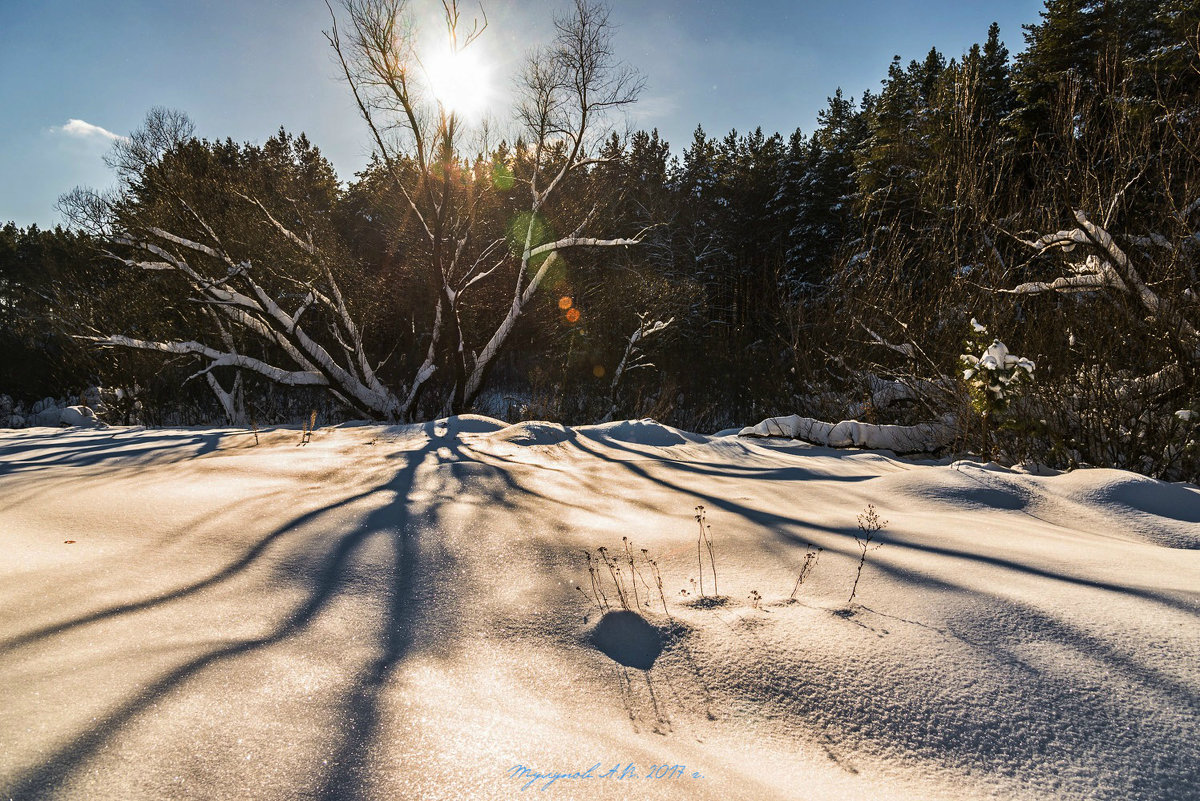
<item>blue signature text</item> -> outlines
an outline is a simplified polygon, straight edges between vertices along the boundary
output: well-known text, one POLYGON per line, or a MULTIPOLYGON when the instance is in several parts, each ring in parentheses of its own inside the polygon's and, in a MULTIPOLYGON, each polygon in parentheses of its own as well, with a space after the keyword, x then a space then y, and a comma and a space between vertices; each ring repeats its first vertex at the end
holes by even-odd
POLYGON ((647 779, 700 779, 705 777, 697 771, 688 772, 685 765, 664 763, 651 765, 645 771, 641 770, 633 763, 623 764, 619 763, 604 772, 601 763, 597 763, 585 770, 569 772, 553 771, 539 771, 524 765, 516 765, 509 769, 507 777, 524 782, 519 789, 523 791, 533 788, 544 791, 560 781, 570 781, 596 779, 623 780, 642 778, 647 779))

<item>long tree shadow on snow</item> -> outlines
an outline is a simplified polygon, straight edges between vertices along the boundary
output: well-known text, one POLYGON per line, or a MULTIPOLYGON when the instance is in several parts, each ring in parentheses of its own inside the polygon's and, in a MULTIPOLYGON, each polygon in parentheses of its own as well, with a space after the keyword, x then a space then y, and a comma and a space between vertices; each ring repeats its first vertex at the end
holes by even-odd
POLYGON ((173 603, 226 580, 262 558, 271 544, 295 527, 352 502, 382 492, 394 497, 367 516, 360 526, 340 534, 332 544, 318 570, 308 580, 308 596, 265 635, 213 649, 174 668, 126 700, 97 722, 42 758, 39 765, 12 778, 0 790, 4 797, 31 798, 48 796, 110 742, 111 738, 125 726, 202 670, 279 644, 303 632, 343 589, 349 564, 366 541, 385 535, 394 550, 385 590, 388 594, 385 617, 379 633, 379 654, 356 677, 343 705, 343 720, 330 729, 342 733, 319 796, 328 800, 360 798, 368 771, 368 754, 378 720, 379 695, 393 668, 410 652, 425 609, 417 581, 445 565, 421 565, 418 532, 436 525, 436 508, 427 508, 419 525, 412 519, 411 496, 419 466, 441 447, 457 448, 455 434, 438 435, 432 422, 425 427, 428 440, 422 448, 399 453, 401 464, 390 481, 368 492, 307 513, 268 535, 233 564, 204 580, 134 603, 112 608, 25 635, 4 645, 10 649, 125 613, 173 603))
MULTIPOLYGON (((848 738, 876 740, 943 764, 966 764, 1003 774, 1012 771, 1014 759, 1026 771, 1049 759, 1060 758, 1086 766, 1087 774, 1103 775, 1121 794, 1183 799, 1200 780, 1200 752, 1184 721, 1200 719, 1200 693, 1196 688, 1121 651, 1109 643, 1036 607, 873 557, 870 568, 902 583, 934 593, 983 597, 982 604, 996 619, 991 626, 964 619, 943 627, 905 621, 963 643, 980 653, 995 695, 1009 698, 1005 721, 1018 723, 1012 730, 979 719, 946 717, 948 711, 938 704, 927 705, 924 681, 910 687, 886 675, 863 675, 857 667, 838 677, 799 674, 807 664, 796 665, 782 657, 762 660, 766 672, 745 677, 744 684, 722 688, 750 703, 767 687, 772 687, 779 702, 822 729, 841 730, 848 738), (1092 677, 1117 686, 1124 684, 1140 688, 1135 696, 1123 695, 1099 704, 1075 704, 1080 676, 1069 668, 1033 668, 1018 648, 1032 640, 1073 655, 1076 664, 1098 663, 1101 671, 1092 677), (1089 757, 1096 744, 1115 737, 1131 742, 1124 761, 1089 757), (1173 722, 1174 732, 1160 732, 1142 718, 1151 709, 1173 722), (914 708, 902 715, 887 708, 888 699, 901 699, 914 708), (1055 709, 1071 709, 1075 718, 1065 728, 1055 709), (907 720, 931 720, 931 725, 912 727, 907 720), (1152 770, 1147 771, 1145 754, 1156 754, 1152 770), (833 696, 814 691, 814 686, 826 688, 833 696)), ((761 510, 654 475, 639 463, 614 458, 576 439, 576 446, 593 456, 619 465, 637 476, 768 529, 790 544, 816 542, 831 551, 858 559, 852 538, 856 530, 761 510)), ((1191 593, 1183 597, 1069 575, 1007 559, 950 548, 903 541, 884 532, 877 540, 889 548, 919 551, 1123 596, 1196 617, 1198 608, 1191 593)), ((680 467, 665 457, 660 463, 671 469, 680 467)), ((622 450, 620 443, 606 442, 608 446, 622 450)), ((1052 777, 1037 777, 1037 781, 1057 781, 1052 777)))
POLYGON ((45 625, 0 642, 0 654, 35 644, 54 636, 71 632, 77 629, 130 614, 154 609, 217 587, 236 578, 261 560, 270 548, 303 526, 312 523, 337 510, 366 499, 382 489, 377 487, 299 515, 271 532, 243 552, 241 556, 214 573, 170 590, 147 597, 138 601, 116 604, 56 623, 45 625))
POLYGON ((196 458, 217 451, 225 438, 249 433, 235 430, 169 430, 151 435, 141 429, 63 429, 49 432, 23 433, 0 444, 0 475, 19 473, 51 468, 82 468, 100 465, 110 461, 120 461, 148 464, 158 459, 170 458, 177 461, 182 458, 196 458), (125 437, 129 434, 137 434, 136 445, 131 446, 125 437), (195 451, 181 450, 193 446, 195 451))
MULTIPOLYGON (((613 458, 596 449, 590 448, 578 438, 574 440, 577 447, 596 458, 620 465, 642 478, 702 501, 710 506, 739 516, 753 523, 779 531, 796 528, 824 531, 838 536, 839 541, 847 543, 845 547, 823 543, 827 549, 851 555, 856 553, 848 537, 857 531, 852 527, 836 527, 810 520, 752 508, 722 496, 717 496, 653 475, 637 463, 613 458)), ((1161 604, 1173 609, 1194 614, 1200 613, 1200 600, 1195 593, 1186 593, 1181 597, 1154 591, 1059 573, 1012 560, 944 547, 917 544, 889 537, 885 532, 877 538, 879 542, 969 560, 979 561, 993 566, 1054 580, 1107 591, 1161 604)), ((807 478, 837 481, 842 477, 815 476, 802 468, 798 468, 794 478, 779 476, 774 480, 803 480, 807 478)), ((657 459, 660 463, 672 469, 690 470, 692 466, 679 464, 668 459, 657 459)), ((634 449, 623 448, 619 443, 607 441, 608 446, 645 456, 634 449)))

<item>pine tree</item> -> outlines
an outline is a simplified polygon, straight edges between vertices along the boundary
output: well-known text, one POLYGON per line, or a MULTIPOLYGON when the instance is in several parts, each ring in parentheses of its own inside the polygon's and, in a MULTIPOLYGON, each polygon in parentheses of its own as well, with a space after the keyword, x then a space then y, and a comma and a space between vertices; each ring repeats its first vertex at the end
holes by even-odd
POLYGON ((1078 81, 1087 92, 1094 89, 1097 64, 1101 46, 1098 28, 1099 17, 1098 10, 1105 0, 1047 0, 1040 24, 1024 25, 1026 48, 1017 58, 1014 77, 1017 102, 1013 123, 1023 148, 1029 148, 1033 139, 1046 136, 1052 128, 1056 104, 1061 103, 1067 80, 1078 81))

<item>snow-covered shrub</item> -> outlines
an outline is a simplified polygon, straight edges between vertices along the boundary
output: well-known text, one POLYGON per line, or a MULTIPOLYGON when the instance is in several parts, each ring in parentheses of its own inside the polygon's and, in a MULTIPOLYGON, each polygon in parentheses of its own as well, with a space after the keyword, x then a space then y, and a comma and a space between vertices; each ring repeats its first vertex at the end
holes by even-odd
MULTIPOLYGON (((967 384, 973 408, 982 417, 985 456, 990 449, 989 433, 994 421, 1001 426, 1010 425, 1014 421, 1004 418, 1011 402, 1019 393, 1022 384, 1031 380, 1035 369, 1034 361, 1012 354, 1001 340, 994 338, 978 356, 967 352, 959 357, 964 369, 962 375, 967 384)), ((986 339, 987 328, 971 318, 972 334, 967 344, 967 348, 978 349, 986 339)))
MULTIPOLYGON (((1173 415, 1181 424, 1179 431, 1173 442, 1168 443, 1164 449, 1164 462, 1170 467, 1182 463, 1189 458, 1194 461, 1200 448, 1200 404, 1193 403, 1191 408, 1177 410, 1173 415)), ((1159 470, 1160 476, 1167 475, 1166 471, 1159 470)))
POLYGON ((889 450, 899 453, 928 453, 936 451, 950 443, 954 439, 955 431, 952 419, 946 418, 940 421, 906 426, 869 424, 853 420, 843 420, 835 424, 796 415, 773 417, 739 431, 737 436, 754 437, 788 437, 823 446, 839 448, 852 447, 876 450, 889 450))
MULTIPOLYGON (((1021 381, 1032 377, 1036 365, 1031 360, 1011 354, 1003 342, 994 338, 981 355, 963 354, 960 359, 964 366, 963 376, 973 390, 972 395, 982 413, 993 413, 1004 410, 1016 392, 1021 381)), ((972 318, 972 327, 976 338, 986 334, 986 328, 972 318)))

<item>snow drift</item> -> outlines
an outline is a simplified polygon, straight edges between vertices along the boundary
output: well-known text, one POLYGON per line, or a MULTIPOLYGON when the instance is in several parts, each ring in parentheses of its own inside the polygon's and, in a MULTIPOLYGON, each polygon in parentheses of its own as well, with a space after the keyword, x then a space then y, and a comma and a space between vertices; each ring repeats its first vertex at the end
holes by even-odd
POLYGON ((932 466, 858 450, 830 450, 778 439, 698 436, 642 420, 582 429, 464 417, 410 426, 320 428, 303 447, 298 430, 209 430, 30 430, 0 433, 0 682, 0 796, 19 798, 464 798, 735 799, 1190 798, 1200 783, 1200 507, 1197 489, 1106 470, 1038 476, 969 462, 932 466), (642 547, 662 572, 662 595, 647 572, 629 609, 600 610, 588 597, 585 552, 623 553, 626 536, 643 571, 642 547), (888 521, 866 563, 854 607, 845 605, 858 560, 855 517, 869 503, 888 521), (696 506, 711 525, 720 600, 698 598, 696 506), (787 599, 810 544, 825 550, 791 602, 787 599))

